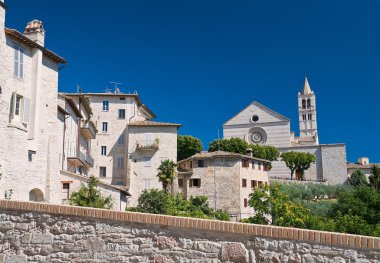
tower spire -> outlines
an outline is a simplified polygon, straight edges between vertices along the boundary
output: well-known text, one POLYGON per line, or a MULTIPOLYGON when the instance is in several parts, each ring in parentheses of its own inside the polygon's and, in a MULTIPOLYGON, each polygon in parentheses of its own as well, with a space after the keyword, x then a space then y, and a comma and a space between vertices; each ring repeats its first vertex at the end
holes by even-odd
POLYGON ((312 91, 308 82, 307 76, 305 74, 305 78, 303 88, 301 94, 304 95, 308 95, 313 94, 313 91, 312 91))

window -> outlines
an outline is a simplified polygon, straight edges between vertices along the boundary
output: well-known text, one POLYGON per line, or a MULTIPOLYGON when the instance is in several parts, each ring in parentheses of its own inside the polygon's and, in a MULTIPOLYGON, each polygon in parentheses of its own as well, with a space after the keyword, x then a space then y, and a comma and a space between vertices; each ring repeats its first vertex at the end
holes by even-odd
POLYGON ((102 132, 107 132, 108 130, 108 122, 102 122, 102 132))
POLYGON ((28 161, 31 161, 29 162, 33 161, 33 155, 36 154, 36 151, 30 150, 28 150, 28 161))
POLYGON ((122 157, 118 157, 117 160, 117 168, 123 168, 124 166, 124 158, 122 157))
POLYGON ((119 109, 118 111, 118 115, 119 119, 125 119, 125 109, 119 109))
POLYGON ((256 188, 257 186, 257 181, 255 180, 251 180, 251 188, 256 188))
POLYGON ((124 145, 125 143, 125 138, 124 134, 121 134, 119 138, 118 139, 117 143, 120 145, 124 145))
POLYGON ((151 145, 152 143, 152 134, 150 133, 146 133, 145 136, 145 141, 146 145, 151 145))
POLYGON ((306 100, 303 99, 302 102, 302 109, 306 109, 306 100))
POLYGON ((17 46, 15 47, 14 60, 14 76, 18 78, 23 79, 23 58, 24 50, 21 48, 17 46))
POLYGON ((179 188, 183 188, 183 179, 181 178, 179 179, 178 180, 178 186, 179 188))
POLYGON ((125 100, 125 97, 119 97, 120 100, 125 100))
POLYGON ((252 169, 255 169, 255 163, 256 162, 252 161, 252 169))
POLYGON ((244 160, 243 158, 242 163, 242 167, 245 168, 249 168, 249 160, 244 160))
POLYGON ((69 200, 70 184, 71 183, 63 183, 62 186, 62 201, 66 201, 69 200))
POLYGON ((116 185, 124 185, 124 182, 120 181, 118 181, 117 180, 116 185))
POLYGON ((307 101, 307 108, 310 109, 311 107, 311 101, 309 98, 307 101))
POLYGON ((151 165, 151 157, 144 157, 144 167, 150 167, 151 165))
POLYGON ((247 198, 244 198, 243 203, 244 203, 244 207, 248 207, 248 202, 247 198))
POLYGON ((312 120, 312 114, 308 114, 308 120, 312 120))
POLYGON ((103 111, 108 111, 109 109, 109 101, 103 101, 103 111))
POLYGON ((106 156, 107 154, 107 147, 105 146, 101 146, 101 155, 106 156))
POLYGON ((190 188, 194 187, 198 188, 201 187, 201 179, 190 179, 189 182, 189 187, 192 187, 190 188))
POLYGON ((23 122, 21 123, 27 124, 29 123, 30 115, 30 99, 15 93, 13 93, 11 98, 10 107, 10 122, 13 120, 23 122))
POLYGON ((99 167, 99 177, 106 177, 106 167, 101 167, 103 166, 99 167))
POLYGON ((150 189, 151 187, 151 180, 149 179, 145 179, 143 180, 144 182, 144 189, 150 189))
POLYGON ((242 179, 242 186, 243 188, 247 187, 247 179, 242 179))
POLYGON ((258 170, 262 170, 262 163, 259 162, 258 165, 258 170))
POLYGON ((262 186, 263 184, 263 182, 262 181, 258 181, 258 186, 262 186))
POLYGON ((259 119, 260 118, 256 115, 253 115, 251 118, 252 122, 257 122, 259 119))
POLYGON ((204 160, 198 160, 198 167, 204 167, 205 165, 204 164, 204 160))
POLYGON ((302 117, 303 117, 303 121, 306 121, 307 119, 306 114, 303 114, 302 117))

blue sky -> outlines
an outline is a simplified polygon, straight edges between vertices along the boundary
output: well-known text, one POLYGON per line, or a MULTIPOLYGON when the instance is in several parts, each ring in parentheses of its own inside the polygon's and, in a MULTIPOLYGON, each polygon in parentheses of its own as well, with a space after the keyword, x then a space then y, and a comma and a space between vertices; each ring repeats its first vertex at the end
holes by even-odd
POLYGON ((222 124, 244 107, 255 100, 291 119, 291 128, 298 133, 297 93, 302 87, 304 75, 306 70, 310 84, 317 96, 317 114, 320 143, 347 143, 347 160, 354 161, 361 156, 368 156, 372 162, 380 162, 380 108, 380 0, 260 0, 213 1, 199 0, 185 1, 173 0, 95 1, 7 0, 7 26, 22 30, 28 21, 36 18, 43 21, 46 31, 46 46, 66 58, 70 63, 60 71, 59 91, 74 92, 78 83, 87 92, 103 92, 110 81, 122 82, 121 91, 130 92, 137 90, 141 98, 158 116, 157 121, 177 122, 183 124, 180 133, 193 135, 202 139, 205 147, 218 136, 218 129, 222 130, 222 124))

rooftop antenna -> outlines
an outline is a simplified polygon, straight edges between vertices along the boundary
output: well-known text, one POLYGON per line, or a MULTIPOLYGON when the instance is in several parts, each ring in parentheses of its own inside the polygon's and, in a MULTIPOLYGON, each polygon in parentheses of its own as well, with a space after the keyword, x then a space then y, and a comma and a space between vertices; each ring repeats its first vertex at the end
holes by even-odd
POLYGON ((79 84, 77 84, 77 93, 82 93, 83 91, 79 84))
POLYGON ((119 82, 115 82, 109 81, 111 82, 109 83, 114 85, 114 93, 121 93, 120 91, 120 87, 119 89, 118 85, 122 85, 123 84, 119 82))

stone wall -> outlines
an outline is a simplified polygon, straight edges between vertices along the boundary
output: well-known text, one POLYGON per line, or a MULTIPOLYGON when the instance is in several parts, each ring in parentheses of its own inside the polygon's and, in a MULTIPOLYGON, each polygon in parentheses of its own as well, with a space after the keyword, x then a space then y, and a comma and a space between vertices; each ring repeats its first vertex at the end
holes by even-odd
POLYGON ((0 200, 0 262, 380 262, 380 238, 287 228, 176 217, 94 209, 26 202, 0 200))

